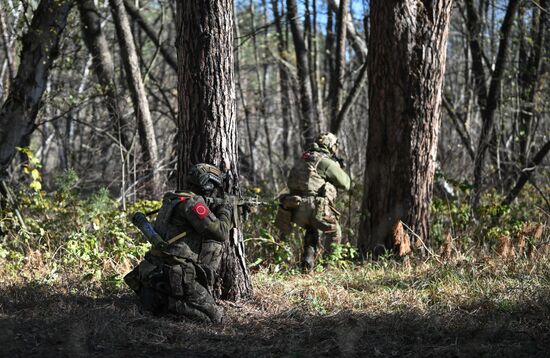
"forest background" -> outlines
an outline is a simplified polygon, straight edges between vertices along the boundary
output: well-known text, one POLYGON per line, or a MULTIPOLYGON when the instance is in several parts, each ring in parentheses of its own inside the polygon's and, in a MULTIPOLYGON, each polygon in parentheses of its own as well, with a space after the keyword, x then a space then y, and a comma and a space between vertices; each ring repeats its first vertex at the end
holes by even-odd
MULTIPOLYGON (((219 355, 372 355, 381 356, 438 354, 537 355, 548 349, 550 280, 548 215, 550 211, 549 136, 550 17, 548 0, 455 0, 450 22, 433 199, 430 209, 429 237, 423 237, 424 249, 360 262, 362 213, 369 131, 369 81, 367 67, 371 18, 369 1, 351 1, 343 13, 338 1, 248 1, 234 3, 235 103, 242 194, 257 195, 274 202, 271 207, 256 210, 244 224, 244 240, 254 288, 253 298, 241 303, 223 302, 229 317, 221 328, 167 319, 148 318, 138 313, 121 277, 135 265, 148 247, 127 220, 129 212, 158 208, 160 194, 176 186, 178 103, 176 1, 127 1, 121 10, 114 1, 79 1, 67 10, 66 24, 60 25, 58 55, 51 57, 49 75, 43 78, 43 94, 37 99, 35 118, 24 130, 15 159, 10 161, 3 179, 0 224, 0 325, 6 333, 0 339, 8 353, 88 355, 150 352, 219 355), (299 274, 300 233, 297 229, 283 242, 272 225, 277 207, 274 199, 284 191, 287 172, 308 142, 302 133, 306 119, 316 131, 329 130, 337 133, 353 186, 338 198, 345 241, 308 276, 299 274), (122 9, 127 13, 150 120, 135 115, 135 93, 125 61, 129 56, 116 28, 122 9), (99 71, 91 45, 97 32, 104 37, 103 55, 111 57, 111 70, 99 71), (303 115, 305 96, 310 102, 310 116, 303 115), (478 155, 486 142, 486 157, 478 155), (294 5, 299 15, 288 16, 294 5), (344 23, 347 37, 339 35, 344 23), (481 193, 479 204, 471 199, 481 193), (301 47, 294 31, 302 36, 301 47)), ((0 0, 0 72, 1 134, 14 127, 5 114, 22 55, 37 9, 55 2, 0 0)), ((0 156, 3 165, 5 147, 12 144, 2 136, 0 156)), ((413 240, 416 232, 404 229, 413 240)))

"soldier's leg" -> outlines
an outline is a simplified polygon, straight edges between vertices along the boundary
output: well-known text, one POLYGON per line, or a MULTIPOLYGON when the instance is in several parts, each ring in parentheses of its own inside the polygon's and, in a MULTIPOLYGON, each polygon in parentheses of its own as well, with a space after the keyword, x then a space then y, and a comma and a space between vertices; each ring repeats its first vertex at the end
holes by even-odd
POLYGON ((170 276, 170 284, 172 291, 171 298, 168 303, 168 307, 171 312, 181 314, 191 319, 203 321, 220 322, 223 316, 223 310, 216 303, 210 292, 203 286, 196 281, 197 278, 194 264, 189 262, 181 265, 176 265, 170 269, 169 278, 170 276))
POLYGON ((302 261, 303 269, 307 271, 311 271, 315 265, 315 257, 319 244, 319 232, 316 228, 310 227, 306 227, 306 233, 304 239, 304 248, 303 257, 302 261))
POLYGON ((331 254, 333 249, 333 244, 340 244, 342 235, 341 231, 341 227, 337 221, 334 225, 334 228, 331 227, 330 229, 323 231, 322 236, 323 243, 324 249, 324 255, 327 256, 331 254))

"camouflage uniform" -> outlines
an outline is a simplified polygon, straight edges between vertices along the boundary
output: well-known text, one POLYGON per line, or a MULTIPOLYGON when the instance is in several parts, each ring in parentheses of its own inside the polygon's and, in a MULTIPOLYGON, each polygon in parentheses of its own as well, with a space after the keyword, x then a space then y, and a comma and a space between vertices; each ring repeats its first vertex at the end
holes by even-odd
POLYGON ((337 189, 350 190, 350 178, 335 158, 334 153, 337 142, 336 137, 330 133, 323 133, 310 150, 306 151, 290 171, 287 183, 290 193, 281 197, 281 210, 291 210, 291 221, 306 229, 304 241, 304 251, 303 264, 306 269, 312 269, 314 265, 314 258, 318 248, 320 239, 322 236, 324 248, 329 251, 332 243, 340 243, 341 237, 341 228, 338 222, 339 214, 335 207, 335 200, 337 196, 337 189))
POLYGON ((180 314, 192 319, 202 321, 220 322, 223 314, 222 309, 216 303, 212 294, 215 279, 220 263, 223 244, 228 238, 232 223, 231 219, 232 209, 230 205, 223 205, 213 208, 208 207, 204 197, 191 192, 165 193, 162 206, 154 223, 154 230, 169 244, 163 249, 153 247, 138 266, 125 277, 125 281, 138 295, 144 309, 159 315, 168 312, 180 314))

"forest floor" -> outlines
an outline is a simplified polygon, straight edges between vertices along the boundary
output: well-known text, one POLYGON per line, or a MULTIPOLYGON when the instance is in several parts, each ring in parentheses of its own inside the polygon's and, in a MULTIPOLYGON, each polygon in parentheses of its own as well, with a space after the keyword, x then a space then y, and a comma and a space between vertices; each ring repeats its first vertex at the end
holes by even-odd
POLYGON ((550 264, 548 258, 507 260, 486 257, 443 264, 437 260, 415 261, 405 265, 388 260, 328 269, 308 275, 298 274, 276 274, 260 271, 253 274, 255 294, 249 301, 236 303, 222 302, 226 315, 223 323, 218 325, 196 323, 173 316, 157 317, 141 313, 137 307, 135 298, 125 287, 107 288, 99 283, 61 275, 51 282, 36 279, 40 270, 30 279, 0 277, 0 356, 6 357, 286 357, 541 357, 550 355, 550 264))

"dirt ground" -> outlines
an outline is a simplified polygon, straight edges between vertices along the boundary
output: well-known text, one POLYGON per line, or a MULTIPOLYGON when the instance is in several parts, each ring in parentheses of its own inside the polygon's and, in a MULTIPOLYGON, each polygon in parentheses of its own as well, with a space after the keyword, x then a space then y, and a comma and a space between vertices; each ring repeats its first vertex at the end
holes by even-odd
POLYGON ((133 296, 126 294, 92 298, 80 294, 60 293, 47 286, 13 286, 0 288, 0 357, 253 357, 550 357, 550 310, 546 303, 530 302, 518 307, 512 307, 506 312, 493 312, 475 304, 443 314, 402 310, 394 314, 342 311, 326 315, 309 313, 298 306, 285 305, 282 297, 274 302, 258 293, 252 301, 236 304, 224 303, 226 317, 222 325, 210 325, 195 323, 174 316, 156 317, 140 313, 133 296))

